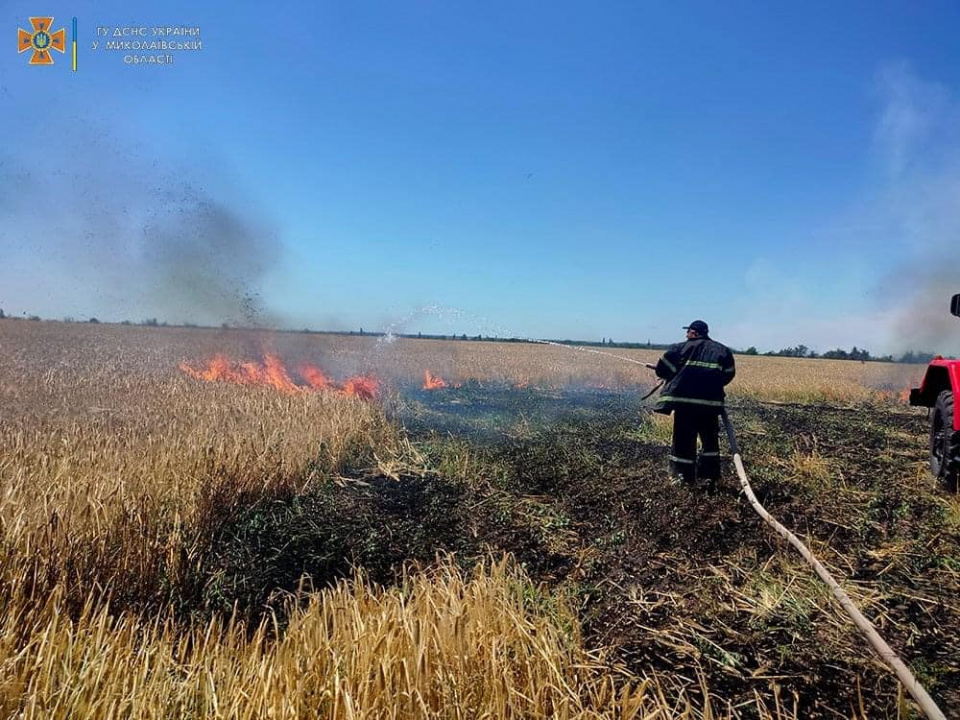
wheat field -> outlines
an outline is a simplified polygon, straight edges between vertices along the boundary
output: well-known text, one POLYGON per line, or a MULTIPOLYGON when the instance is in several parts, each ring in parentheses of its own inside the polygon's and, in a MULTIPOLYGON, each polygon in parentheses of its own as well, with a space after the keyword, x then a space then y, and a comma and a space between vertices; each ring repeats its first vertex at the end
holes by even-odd
MULTIPOLYGON (((0 711, 3 717, 42 718, 361 718, 388 717, 593 718, 725 717, 745 713, 771 718, 787 711, 760 701, 752 708, 715 708, 697 678, 637 677, 582 646, 575 616, 559 598, 546 604, 529 601, 540 592, 514 563, 496 558, 468 573, 442 557, 433 568, 409 569, 401 583, 380 587, 362 574, 282 599, 281 619, 272 610, 257 617, 211 603, 217 576, 208 572, 218 537, 252 504, 267 498, 297 496, 338 478, 346 468, 366 467, 385 475, 430 472, 420 452, 377 403, 330 392, 278 393, 274 388, 199 382, 177 369, 180 362, 205 362, 214 352, 254 361, 267 351, 318 362, 338 377, 367 372, 382 379, 387 402, 390 382, 417 381, 428 369, 450 380, 649 387, 650 371, 634 364, 555 346, 402 340, 387 344, 372 338, 87 325, 0 320, 0 571, 0 711)), ((892 401, 917 377, 918 368, 844 362, 742 357, 732 394, 785 401, 892 401)), ((636 361, 655 361, 656 351, 609 351, 636 361)))

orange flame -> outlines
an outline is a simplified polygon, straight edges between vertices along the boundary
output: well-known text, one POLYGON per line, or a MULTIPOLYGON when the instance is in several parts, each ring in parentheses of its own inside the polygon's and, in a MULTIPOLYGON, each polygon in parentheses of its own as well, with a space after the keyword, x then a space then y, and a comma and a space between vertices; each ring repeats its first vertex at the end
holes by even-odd
POLYGON ((335 385, 331 379, 327 377, 321 369, 308 364, 305 364, 300 367, 300 374, 310 387, 315 390, 324 390, 335 389, 335 385))
POLYGON ((447 383, 440 377, 432 375, 428 369, 425 373, 425 377, 423 387, 424 390, 434 390, 448 387, 447 383))
POLYGON ((226 355, 218 354, 204 368, 198 369, 185 362, 180 363, 179 368, 192 378, 209 382, 221 381, 247 385, 267 385, 288 394, 326 390, 333 391, 367 400, 375 399, 379 392, 379 383, 375 378, 368 376, 357 376, 350 378, 340 387, 319 368, 308 364, 300 365, 299 374, 305 384, 298 384, 292 379, 280 357, 275 354, 265 354, 263 363, 249 362, 234 363, 226 355))
POLYGON ((379 391, 379 384, 376 379, 368 376, 356 376, 346 380, 341 390, 344 394, 351 395, 366 400, 371 400, 375 398, 379 391))
POLYGON ((267 354, 264 359, 264 378, 266 383, 283 392, 290 393, 299 392, 302 388, 296 385, 289 376, 284 366, 282 361, 277 355, 271 354, 267 354))

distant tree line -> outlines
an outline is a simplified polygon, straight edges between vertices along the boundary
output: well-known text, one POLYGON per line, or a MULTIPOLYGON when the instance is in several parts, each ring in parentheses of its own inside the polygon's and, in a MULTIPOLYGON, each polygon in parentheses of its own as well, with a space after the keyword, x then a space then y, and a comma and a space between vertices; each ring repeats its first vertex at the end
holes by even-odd
MULTIPOLYGON (((782 357, 836 359, 847 360, 906 363, 925 364, 935 357, 933 353, 910 350, 898 356, 890 354, 879 356, 873 356, 867 349, 860 349, 854 346, 849 350, 839 348, 819 353, 815 352, 802 344, 792 347, 784 348, 778 351, 768 351, 762 355, 782 357)), ((756 348, 751 346, 739 354, 760 355, 756 348)))
MULTIPOLYGON (((802 343, 792 347, 761 353, 754 345, 743 350, 733 349, 734 354, 754 356, 791 357, 795 358, 851 360, 865 362, 885 362, 919 364, 926 364, 934 357, 934 353, 911 350, 897 356, 892 355, 874 356, 867 350, 855 346, 848 350, 838 348, 821 353, 812 350, 802 343)), ((545 341, 516 337, 502 337, 494 335, 440 334, 418 333, 395 333, 396 337, 434 340, 515 343, 536 343, 545 341)), ((604 337, 599 341, 565 339, 546 341, 562 345, 619 349, 644 349, 663 350, 670 347, 671 343, 635 342, 616 342, 612 339, 604 337)), ((383 337, 388 333, 365 331, 362 327, 357 331, 312 330, 308 328, 300 330, 275 330, 279 332, 294 332, 329 335, 357 335, 367 337, 383 337)), ((136 324, 145 327, 171 327, 169 323, 153 318, 147 318, 136 324)), ((195 328, 205 327, 192 323, 183 323, 172 327, 195 328)), ((0 319, 19 320, 16 316, 7 315, 0 308, 0 319)), ((41 321, 40 317, 36 315, 24 316, 29 321, 41 321)), ((84 321, 93 324, 101 323, 95 316, 84 321)), ((77 322, 70 316, 63 318, 63 322, 77 322)), ((130 320, 122 320, 120 325, 133 325, 130 320)), ((219 327, 230 330, 230 325, 225 322, 219 327)))

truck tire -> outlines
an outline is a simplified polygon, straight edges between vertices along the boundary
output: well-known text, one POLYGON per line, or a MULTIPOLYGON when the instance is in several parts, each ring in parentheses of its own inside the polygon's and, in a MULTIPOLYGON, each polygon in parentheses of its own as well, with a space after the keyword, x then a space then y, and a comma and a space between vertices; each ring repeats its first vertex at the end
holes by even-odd
POLYGON ((944 390, 938 396, 934 407, 931 421, 930 444, 931 459, 930 464, 932 472, 948 491, 957 492, 960 475, 960 431, 953 430, 954 408, 954 399, 952 391, 944 390))

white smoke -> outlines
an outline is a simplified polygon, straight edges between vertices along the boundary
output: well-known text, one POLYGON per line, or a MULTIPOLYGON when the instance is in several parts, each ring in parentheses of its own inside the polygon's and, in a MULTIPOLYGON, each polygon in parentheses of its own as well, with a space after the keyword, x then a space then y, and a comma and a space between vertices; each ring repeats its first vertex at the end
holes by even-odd
POLYGON ((892 343, 894 350, 925 349, 951 354, 960 351, 960 321, 948 314, 950 297, 960 291, 960 97, 947 86, 921 79, 905 63, 884 68, 879 77, 879 90, 884 100, 884 108, 874 137, 874 149, 881 162, 884 179, 875 213, 887 223, 888 251, 895 260, 882 279, 877 292, 892 315, 892 343))

